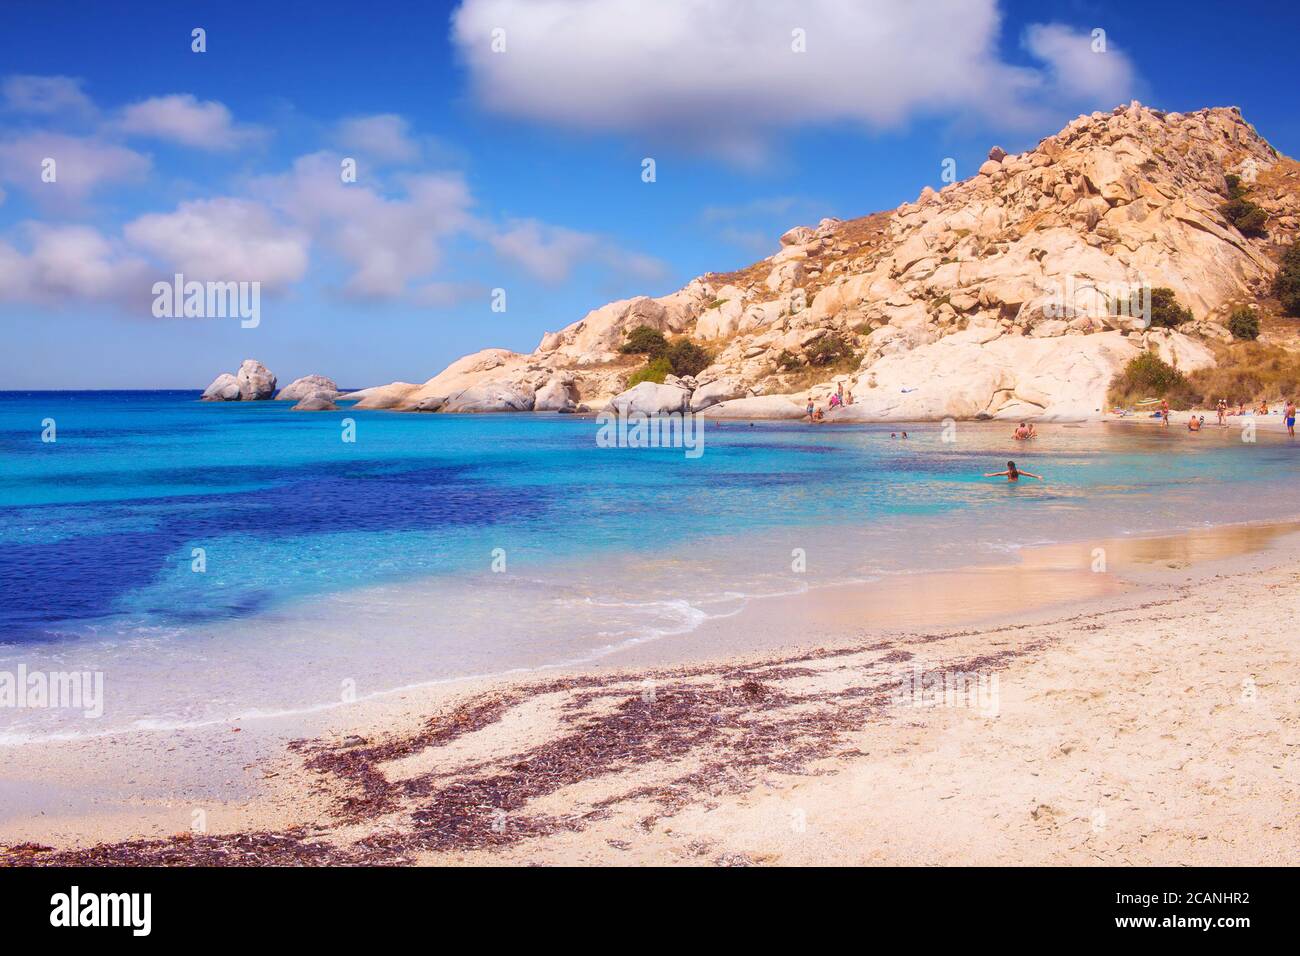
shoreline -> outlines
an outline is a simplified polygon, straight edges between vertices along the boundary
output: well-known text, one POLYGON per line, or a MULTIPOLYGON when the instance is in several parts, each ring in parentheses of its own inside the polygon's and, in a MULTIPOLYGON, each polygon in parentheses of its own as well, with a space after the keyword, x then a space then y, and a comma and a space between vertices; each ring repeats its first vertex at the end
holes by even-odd
MULTIPOLYGON (((76 848, 69 857, 44 852, 9 855, 8 863, 142 860, 218 862, 257 833, 262 862, 466 862, 465 854, 487 854, 477 862, 563 861, 574 851, 621 863, 625 850, 591 842, 631 805, 644 809, 674 792, 682 801, 665 820, 702 814, 711 803, 736 809, 772 775, 800 781, 812 767, 844 782, 863 771, 853 747, 826 753, 827 741, 895 734, 902 716, 929 733, 954 720, 946 709, 899 715, 889 702, 891 665, 902 665, 921 649, 943 648, 945 659, 1004 674, 1060 663, 1063 641, 1053 630, 1108 629, 1107 618, 1136 613, 1127 631, 1156 626, 1172 592, 1198 605, 1206 596, 1184 579, 1227 581, 1252 592, 1238 609, 1244 619, 1282 613, 1254 595, 1300 552, 1296 522, 1217 526, 1181 535, 1113 540, 1110 573, 1098 576, 1078 567, 1090 557, 1074 545, 1024 549, 1018 563, 995 570, 941 572, 896 605, 880 604, 891 582, 855 586, 777 598, 777 603, 720 621, 671 654, 649 646, 596 665, 406 689, 310 720, 269 721, 172 733, 137 732, 9 751, 0 786, 10 812, 0 823, 0 843, 76 848), (434 840, 427 825, 447 806, 446 787, 493 787, 517 831, 461 823, 434 840), (759 734, 739 790, 720 803, 716 789, 738 787, 708 737, 748 739, 764 723, 786 726, 793 751, 759 734), (512 759, 522 754, 563 758, 569 781, 553 790, 501 790, 512 759), (1050 590, 1031 608, 1024 587, 1081 574, 1088 587, 1050 590), (586 767, 564 748, 614 742, 628 751, 593 759, 586 767), (982 593, 1015 608, 1002 614, 972 615, 966 599, 982 593), (659 778, 695 767, 655 797, 622 798, 619 792, 668 786, 659 778), (652 700, 667 694, 677 715, 666 726, 652 719, 652 700), (94 843, 140 839, 165 840, 161 846, 89 850, 94 843), (718 635, 752 632, 767 622, 761 640, 727 644, 718 635), (356 841, 359 826, 387 834, 377 842, 356 841), (861 629, 864 606, 881 611, 870 630, 861 629), (208 832, 194 833, 194 813, 201 812, 208 832), (683 742, 673 721, 693 730, 683 742), (933 603, 944 592, 952 596, 947 608, 933 603), (724 714, 721 729, 703 718, 724 714), (300 732, 313 740, 289 745, 300 732)), ((664 862, 674 824, 636 862, 664 862)))

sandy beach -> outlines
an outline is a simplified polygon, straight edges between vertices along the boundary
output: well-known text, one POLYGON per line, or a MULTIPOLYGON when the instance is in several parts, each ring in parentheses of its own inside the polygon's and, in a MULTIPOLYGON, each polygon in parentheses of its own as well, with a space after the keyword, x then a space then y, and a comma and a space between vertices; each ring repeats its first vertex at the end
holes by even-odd
POLYGON ((696 632, 686 644, 642 646, 596 666, 409 690, 317 715, 176 732, 135 732, 7 749, 0 774, 0 863, 280 863, 813 865, 818 864, 1293 864, 1300 860, 1297 810, 1300 670, 1294 650, 1300 525, 1222 526, 1182 535, 1031 549, 1004 567, 924 575, 769 599, 696 632))

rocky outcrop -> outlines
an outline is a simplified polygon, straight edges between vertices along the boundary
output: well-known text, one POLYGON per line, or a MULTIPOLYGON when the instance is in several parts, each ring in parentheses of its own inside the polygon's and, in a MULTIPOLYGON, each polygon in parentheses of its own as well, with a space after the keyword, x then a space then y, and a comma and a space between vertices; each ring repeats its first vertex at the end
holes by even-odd
POLYGON ((341 395, 339 399, 356 402, 355 407, 361 409, 388 409, 400 406, 421 387, 418 384, 397 382, 391 384, 363 389, 341 395))
POLYGON ((561 373, 555 376, 536 392, 533 410, 539 412, 570 412, 576 410, 581 398, 573 375, 561 373))
MULTIPOLYGON (((1134 104, 1083 116, 1020 155, 994 147, 974 176, 938 190, 925 186, 915 201, 856 220, 827 220, 786 230, 772 256, 734 273, 703 275, 669 296, 629 298, 600 307, 560 331, 547 333, 532 354, 490 349, 464 357, 418 388, 400 393, 392 408, 452 411, 464 403, 452 398, 478 385, 536 396, 531 407, 564 410, 579 392, 589 404, 652 412, 688 408, 714 416, 799 417, 809 393, 823 402, 837 378, 853 393, 854 404, 834 416, 846 419, 1002 417, 1095 418, 1102 414, 1109 377, 1130 357, 1148 349, 1187 372, 1214 359, 1204 339, 1223 340, 1228 312, 1263 295, 1276 269, 1272 251, 1300 233, 1300 176, 1294 163, 1278 155, 1232 107, 1171 114, 1134 104), (640 325, 696 339, 714 358, 694 382, 625 388, 639 362, 618 353, 628 331, 640 325), (1196 318, 1179 332, 1147 329, 1146 318, 1115 307, 1148 289, 1168 286, 1196 318), (1251 196, 1270 216, 1268 239, 1245 237, 1221 213, 1228 172, 1248 179, 1251 196)), ((471 404, 505 408, 528 404, 474 395, 471 404)))
POLYGON ((709 418, 793 420, 803 417, 805 413, 805 407, 789 395, 772 395, 743 398, 724 402, 705 408, 701 414, 709 418))
POLYGON ((534 404, 534 391, 530 388, 507 382, 488 382, 467 387, 452 394, 436 408, 416 409, 423 410, 462 413, 532 411, 534 404))
POLYGON ((748 393, 748 389, 740 379, 727 376, 718 379, 700 386, 692 392, 690 400, 690 411, 699 411, 722 402, 745 397, 748 393))
POLYGON ((642 382, 614 397, 609 404, 609 409, 621 415, 637 414, 654 415, 685 412, 688 408, 690 394, 688 390, 677 385, 659 384, 652 382, 642 382))
POLYGON ((289 385, 280 390, 276 396, 276 400, 287 401, 299 401, 315 393, 326 393, 332 398, 339 394, 339 389, 333 380, 323 376, 313 374, 296 379, 289 385))
POLYGON ((262 363, 252 359, 246 359, 235 374, 225 373, 218 376, 202 393, 201 400, 208 401, 241 401, 268 400, 275 394, 276 378, 262 363))

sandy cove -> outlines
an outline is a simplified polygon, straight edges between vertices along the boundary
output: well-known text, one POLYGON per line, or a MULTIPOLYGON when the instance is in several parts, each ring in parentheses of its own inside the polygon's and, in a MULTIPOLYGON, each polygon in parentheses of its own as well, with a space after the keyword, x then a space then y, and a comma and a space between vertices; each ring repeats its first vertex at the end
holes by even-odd
POLYGON ((1105 542, 1108 572, 1091 573, 1094 543, 1029 550, 1016 566, 833 589, 759 603, 717 626, 738 635, 767 626, 775 649, 722 658, 706 633, 671 666, 653 663, 654 648, 606 667, 424 688, 331 712, 312 723, 267 721, 168 734, 141 733, 9 749, 0 778, 7 814, 0 822, 1 863, 762 864, 1294 864, 1300 860, 1299 663, 1295 652, 1300 525, 1227 526, 1180 536, 1105 542), (915 670, 996 678, 996 709, 956 697, 953 706, 913 706, 897 689, 915 670), (782 640, 781 620, 799 627, 817 645, 797 649, 782 640), (209 832, 192 832, 199 812, 209 832))

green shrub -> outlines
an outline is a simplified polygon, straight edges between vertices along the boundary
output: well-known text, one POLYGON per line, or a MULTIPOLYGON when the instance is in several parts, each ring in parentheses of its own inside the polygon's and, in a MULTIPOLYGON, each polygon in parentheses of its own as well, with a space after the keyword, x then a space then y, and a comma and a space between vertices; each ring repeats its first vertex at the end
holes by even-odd
POLYGON ((835 333, 827 333, 811 343, 805 348, 804 352, 809 365, 818 366, 831 365, 848 358, 852 356, 852 347, 841 337, 835 333))
POLYGON ((1263 237, 1267 235, 1265 227, 1268 219, 1266 212, 1247 197, 1247 189, 1237 175, 1225 176, 1229 201, 1219 207, 1220 211, 1243 235, 1251 237, 1263 237))
POLYGON ((646 354, 654 358, 664 355, 668 346, 665 337, 657 330, 645 325, 640 325, 628 332, 625 343, 620 347, 620 352, 627 354, 646 354))
POLYGON ((1193 318, 1192 311, 1179 307, 1174 291, 1166 287, 1160 287, 1151 290, 1151 327, 1173 328, 1193 318))
POLYGON ((1152 352, 1143 352, 1130 361, 1112 382, 1108 398, 1112 404, 1123 406, 1142 400, 1157 398, 1166 398, 1172 407, 1180 409, 1191 408, 1197 401, 1199 396, 1186 377, 1175 368, 1164 362, 1152 352))
POLYGON ((803 364, 799 358, 787 350, 782 350, 775 360, 776 367, 779 371, 788 372, 800 368, 803 364))
POLYGON ((673 370, 668 358, 662 357, 651 360, 648 364, 631 375, 628 380, 627 387, 630 388, 643 382, 649 381, 662 385, 667 375, 672 374, 673 370))
POLYGON ((1259 318, 1255 311, 1248 308, 1243 307, 1232 311, 1228 321, 1228 329, 1236 340, 1254 341, 1258 338, 1260 330, 1259 318))
POLYGON ((1297 239, 1289 249, 1283 254, 1280 265, 1274 284, 1274 293, 1280 301, 1284 313, 1293 316, 1300 316, 1300 239, 1297 239))
POLYGON ((678 376, 692 376, 697 375, 710 365, 713 355, 707 350, 684 337, 676 339, 667 345, 665 356, 671 365, 672 373, 678 376))

